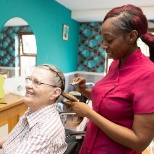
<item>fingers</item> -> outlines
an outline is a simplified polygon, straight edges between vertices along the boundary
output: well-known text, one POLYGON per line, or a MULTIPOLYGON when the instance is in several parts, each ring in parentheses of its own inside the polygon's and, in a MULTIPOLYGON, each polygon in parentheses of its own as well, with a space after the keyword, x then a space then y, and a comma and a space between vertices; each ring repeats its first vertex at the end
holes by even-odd
POLYGON ((79 102, 73 102, 71 103, 72 107, 75 106, 76 103, 81 103, 79 102))
POLYGON ((76 114, 77 116, 86 117, 88 114, 88 112, 90 108, 88 105, 83 102, 72 102, 72 109, 76 114))
POLYGON ((83 105, 88 105, 83 102, 72 102, 71 106, 72 104, 72 108, 75 112, 75 110, 83 110, 81 109, 85 106, 83 105))
POLYGON ((80 77, 74 77, 72 81, 72 83, 78 83, 80 79, 80 77))
POLYGON ((79 103, 81 102, 72 102, 72 109, 76 114, 77 115, 78 115, 80 111, 80 108, 79 103), (77 103, 78 103, 78 104, 77 105, 77 103))
POLYGON ((79 83, 85 82, 85 78, 81 77, 74 77, 71 83, 72 85, 77 84, 81 84, 79 83))

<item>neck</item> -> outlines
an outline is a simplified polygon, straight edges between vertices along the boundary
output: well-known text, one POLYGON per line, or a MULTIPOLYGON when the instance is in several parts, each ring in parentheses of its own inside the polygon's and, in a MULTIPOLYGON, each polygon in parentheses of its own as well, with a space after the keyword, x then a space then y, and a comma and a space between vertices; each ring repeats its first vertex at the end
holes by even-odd
POLYGON ((123 58, 119 59, 119 68, 123 66, 124 63, 127 58, 128 57, 130 57, 128 56, 135 52, 138 48, 138 46, 136 44, 134 47, 130 47, 132 48, 128 51, 130 52, 127 52, 127 53, 123 58))

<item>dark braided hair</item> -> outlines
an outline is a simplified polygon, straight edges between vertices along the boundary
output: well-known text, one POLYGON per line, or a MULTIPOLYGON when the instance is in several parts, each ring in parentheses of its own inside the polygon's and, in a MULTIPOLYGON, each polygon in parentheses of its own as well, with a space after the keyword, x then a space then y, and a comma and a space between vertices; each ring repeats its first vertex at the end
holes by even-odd
POLYGON ((130 4, 126 5, 124 5, 120 7, 117 7, 108 12, 105 17, 103 21, 103 23, 109 18, 113 18, 113 20, 112 24, 119 29, 124 31, 127 32, 131 32, 132 30, 136 30, 138 33, 138 38, 140 37, 142 41, 148 45, 149 46, 150 60, 154 62, 154 36, 152 33, 148 32, 148 22, 146 17, 143 13, 143 12, 140 8, 130 4))

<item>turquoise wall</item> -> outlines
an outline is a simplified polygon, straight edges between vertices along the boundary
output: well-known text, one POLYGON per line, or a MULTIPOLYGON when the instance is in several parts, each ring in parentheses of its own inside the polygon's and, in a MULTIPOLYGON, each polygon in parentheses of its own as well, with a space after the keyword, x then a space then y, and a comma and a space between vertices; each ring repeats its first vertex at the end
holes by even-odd
POLYGON ((36 37, 37 47, 38 56, 37 57, 37 65, 44 63, 50 63, 55 65, 59 67, 64 73, 76 71, 77 69, 78 44, 79 32, 79 23, 72 19, 71 18, 71 14, 70 10, 67 9, 58 3, 53 0, 0 0, 1 11, 0 16, 0 28, 1 30, 3 26, 10 18, 17 17, 23 18, 24 20, 28 22, 32 29, 36 37), (63 24, 67 24, 69 27, 69 36, 68 41, 66 41, 62 40, 62 28, 63 24))

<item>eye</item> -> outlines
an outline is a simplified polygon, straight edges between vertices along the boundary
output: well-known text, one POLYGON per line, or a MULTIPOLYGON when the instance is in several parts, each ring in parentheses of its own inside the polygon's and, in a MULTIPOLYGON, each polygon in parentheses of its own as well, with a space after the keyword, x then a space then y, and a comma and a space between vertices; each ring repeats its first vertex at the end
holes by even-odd
POLYGON ((40 85, 41 84, 38 80, 34 79, 33 82, 35 85, 40 85))
POLYGON ((26 77, 25 80, 26 84, 27 83, 31 82, 31 78, 30 77, 26 77))
POLYGON ((108 43, 106 44, 111 44, 114 40, 115 38, 109 35, 106 36, 105 34, 104 38, 104 42, 108 43))
POLYGON ((113 41, 113 39, 108 39, 106 40, 110 45, 113 41))

